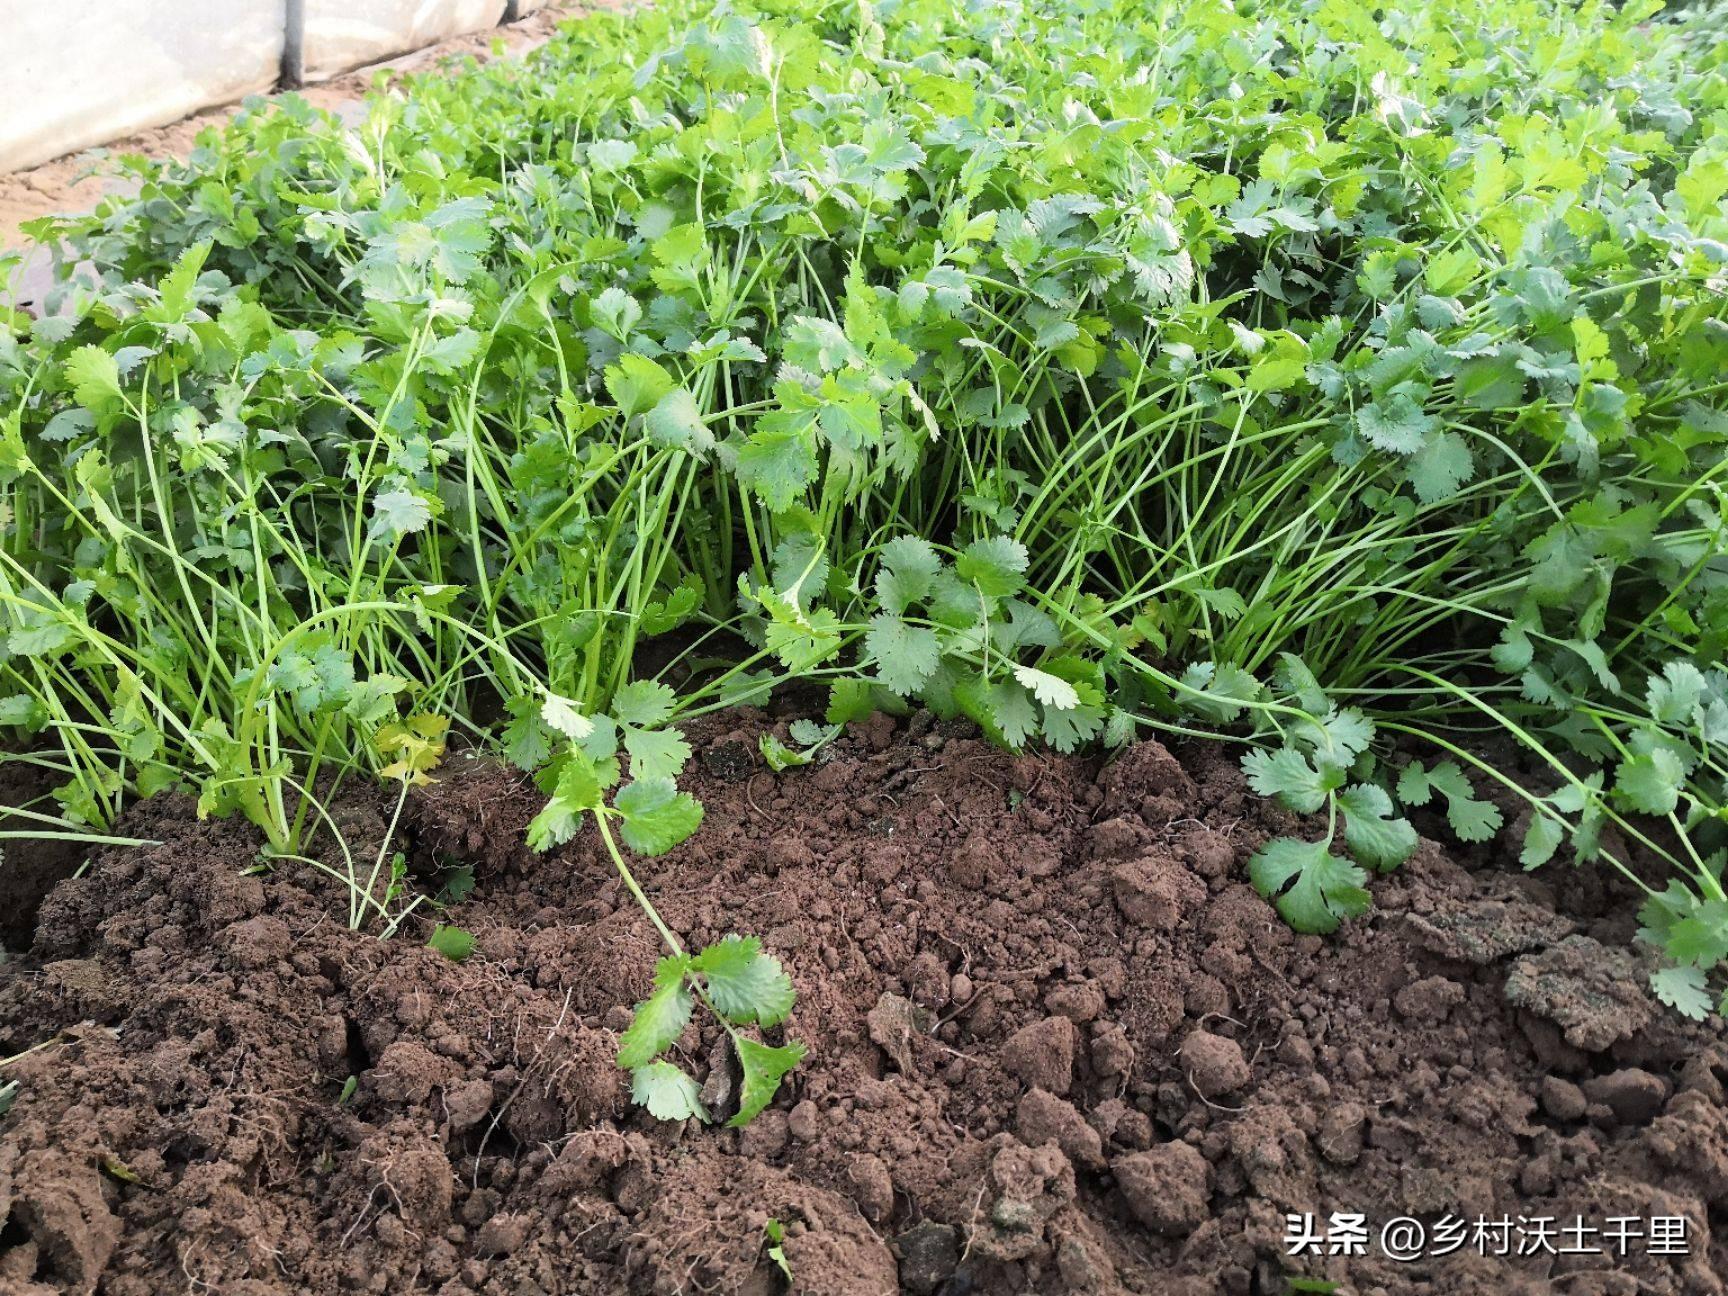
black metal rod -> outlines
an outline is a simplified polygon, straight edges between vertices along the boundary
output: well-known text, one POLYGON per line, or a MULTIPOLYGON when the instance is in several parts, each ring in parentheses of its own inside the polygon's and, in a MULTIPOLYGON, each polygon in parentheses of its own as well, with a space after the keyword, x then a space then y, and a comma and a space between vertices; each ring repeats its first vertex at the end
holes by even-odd
POLYGON ((305 53, 304 46, 305 24, 305 0, 285 0, 284 23, 284 37, 279 82, 282 89, 299 89, 305 84, 305 53))

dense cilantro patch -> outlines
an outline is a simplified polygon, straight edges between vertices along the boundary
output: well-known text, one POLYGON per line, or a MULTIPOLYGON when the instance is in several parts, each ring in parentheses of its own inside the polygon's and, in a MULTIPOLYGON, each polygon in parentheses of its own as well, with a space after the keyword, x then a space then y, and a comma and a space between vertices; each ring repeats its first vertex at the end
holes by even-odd
MULTIPOLYGON (((1281 0, 1222 7, 907 3, 832 7, 765 0, 590 17, 530 60, 412 81, 353 131, 300 105, 254 110, 92 217, 43 224, 68 250, 64 313, 0 336, 0 721, 41 737, 66 777, 58 817, 100 825, 125 797, 186 781, 207 811, 243 811, 288 850, 307 828, 298 786, 330 769, 389 768, 399 713, 438 714, 542 775, 552 801, 533 838, 553 847, 590 813, 640 852, 669 849, 700 817, 674 782, 689 752, 673 724, 801 677, 831 685, 830 725, 910 700, 974 720, 998 742, 1075 748, 1158 730, 1246 739, 1252 784, 1327 827, 1267 845, 1251 874, 1295 926, 1320 932, 1366 907, 1365 870, 1395 868, 1416 843, 1406 807, 1434 805, 1465 842, 1510 837, 1526 866, 1647 851, 1673 865, 1643 919, 1670 961, 1655 985, 1676 1007, 1698 1012, 1728 948, 1722 821, 1728 758, 1728 553, 1724 541, 1728 94, 1722 37, 1706 16, 1650 24, 1648 7, 1503 0, 1472 7, 1281 0), (653 679, 634 678, 640 643, 681 630, 680 649, 653 679)), ((711 970, 675 948, 646 1020, 702 992, 734 1030, 711 970)), ((694 1110, 689 1084, 646 1048, 638 1081, 651 1108, 694 1110)), ((793 766, 827 737, 814 727, 767 758, 793 766)))

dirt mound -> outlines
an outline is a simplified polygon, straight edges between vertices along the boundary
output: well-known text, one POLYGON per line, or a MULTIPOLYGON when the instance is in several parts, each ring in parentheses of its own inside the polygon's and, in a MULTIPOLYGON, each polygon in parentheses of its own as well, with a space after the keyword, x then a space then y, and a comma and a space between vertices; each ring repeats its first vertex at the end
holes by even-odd
MULTIPOLYGON (((759 934, 794 976, 800 1001, 787 1030, 812 1050, 774 1106, 744 1131, 656 1124, 630 1105, 612 1050, 659 952, 654 934, 588 836, 540 859, 517 848, 532 787, 496 767, 453 760, 407 816, 417 879, 466 862, 477 884, 448 917, 478 937, 462 965, 422 946, 424 923, 387 942, 345 930, 346 896, 310 867, 257 875, 255 837, 240 824, 197 824, 186 803, 163 799, 136 809, 126 830, 164 846, 102 853, 42 906, 32 957, 0 983, 0 1054, 59 1038, 0 1072, 20 1088, 0 1131, 0 1292, 162 1293, 421 1292, 495 1294, 744 1292, 861 1293, 1283 1293, 1289 1276, 1327 1277, 1354 1293, 1716 1293, 1728 1268, 1711 1226, 1728 1202, 1728 1052, 1719 1023, 1690 1026, 1650 1002, 1626 944, 1629 904, 1598 886, 1462 863, 1431 842, 1376 888, 1376 911, 1329 940, 1293 935, 1243 880, 1247 856, 1291 820, 1252 796, 1220 752, 1139 745, 1114 762, 1009 755, 923 718, 858 726, 812 767, 773 775, 753 759, 761 719, 731 715, 692 732, 705 828, 641 875, 669 923, 698 946, 736 930, 759 934), (1635 1239, 1485 1258, 1473 1236, 1447 1256, 1400 1263, 1381 1253, 1379 1226, 1401 1214, 1423 1221, 1683 1217, 1685 1254, 1635 1239), (1286 1256, 1288 1212, 1367 1214, 1368 1254, 1286 1256)), ((699 1076, 725 1067, 715 1034, 695 1025, 678 1051, 699 1076)))

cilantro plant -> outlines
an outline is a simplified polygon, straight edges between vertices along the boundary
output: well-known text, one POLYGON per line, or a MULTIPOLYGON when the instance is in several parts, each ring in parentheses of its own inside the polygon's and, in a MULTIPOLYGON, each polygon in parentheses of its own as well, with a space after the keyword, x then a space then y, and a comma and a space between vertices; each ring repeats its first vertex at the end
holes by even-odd
MULTIPOLYGON (((1644 938, 1665 953, 1656 990, 1688 1013, 1721 1000, 1728 826, 1728 382, 1728 75, 1721 17, 1702 5, 1666 18, 1648 1, 1488 0, 1472 7, 1275 0, 1229 8, 908 1, 881 9, 797 0, 673 1, 583 20, 527 59, 405 81, 352 126, 297 101, 247 108, 179 163, 118 162, 137 191, 32 228, 60 254, 51 315, 0 321, 0 722, 63 781, 44 831, 100 832, 129 798, 185 785, 207 813, 244 813, 285 853, 322 822, 300 791, 392 764, 373 736, 415 713, 449 717, 452 735, 538 770, 571 749, 623 749, 650 803, 674 805, 680 719, 766 697, 788 680, 829 687, 828 725, 917 702, 1015 745, 1121 744, 1150 731, 1245 742, 1250 781, 1313 819, 1257 859, 1252 876, 1294 924, 1320 930, 1363 908, 1365 877, 1408 853, 1410 807, 1436 806, 1462 841, 1505 835, 1526 866, 1604 861, 1644 894, 1644 938)), ((810 731, 764 757, 785 766, 817 745, 810 731)))
POLYGON ((727 1124, 741 1127, 761 1112, 773 1098, 783 1078, 805 1057, 805 1045, 796 1041, 775 1047, 745 1033, 746 1029, 781 1026, 794 1007, 794 986, 776 958, 763 952, 757 938, 732 935, 695 953, 688 952, 645 894, 620 849, 619 841, 641 855, 660 856, 688 838, 700 825, 703 807, 665 775, 637 774, 607 802, 606 793, 619 779, 618 763, 610 753, 596 757, 593 746, 573 749, 549 765, 541 776, 550 799, 530 826, 527 840, 539 851, 571 839, 585 814, 591 817, 617 872, 671 952, 656 964, 653 993, 636 1007, 633 1021, 620 1040, 618 1064, 632 1072, 632 1097, 659 1120, 709 1119, 697 1081, 668 1056, 700 1003, 726 1032, 742 1073, 739 1109, 727 1124))

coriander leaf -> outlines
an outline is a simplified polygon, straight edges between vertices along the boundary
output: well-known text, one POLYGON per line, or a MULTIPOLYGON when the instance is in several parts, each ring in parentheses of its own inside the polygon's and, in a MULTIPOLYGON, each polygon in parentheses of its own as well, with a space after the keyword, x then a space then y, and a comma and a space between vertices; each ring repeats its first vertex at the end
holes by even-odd
POLYGON ((676 386, 673 377, 661 365, 645 356, 633 353, 627 353, 618 357, 618 363, 605 369, 605 380, 608 391, 622 413, 627 416, 645 413, 655 407, 676 386))
POLYGON ((1394 817, 1392 799, 1382 788, 1372 784, 1354 784, 1338 794, 1338 809, 1345 815, 1345 837, 1353 855, 1360 862, 1382 872, 1389 871, 1406 861, 1416 849, 1418 838, 1415 829, 1404 817, 1394 817))
POLYGON ((1329 842, 1307 842, 1284 836, 1270 841, 1250 860, 1250 880, 1260 895, 1274 901, 1276 908, 1294 930, 1325 935, 1335 929, 1343 918, 1358 916, 1367 910, 1371 899, 1363 884, 1366 876, 1360 868, 1329 853, 1329 842))
POLYGON ((113 356, 98 346, 86 345, 75 349, 64 361, 64 374, 73 391, 74 399, 85 408, 94 410, 106 404, 109 400, 122 398, 122 392, 118 364, 113 356))
POLYGON ((1489 841, 1503 823, 1501 812, 1492 803, 1476 799, 1471 784, 1461 767, 1453 760, 1442 760, 1429 772, 1420 761, 1412 761, 1401 774, 1398 785, 1398 799, 1408 805, 1419 806, 1427 804, 1436 791, 1447 801, 1447 819, 1454 833, 1465 842, 1489 841))
POLYGON ((1073 709, 1080 705, 1081 699, 1074 685, 1065 679, 1027 666, 1016 665, 1013 669, 1014 678, 1029 690, 1040 704, 1059 709, 1073 709))
POLYGON ((579 741, 593 732, 593 722, 579 713, 574 702, 570 699, 548 692, 541 705, 540 719, 546 727, 574 741, 579 741))
POLYGON ((875 713, 877 686, 866 680, 837 680, 830 686, 829 701, 823 716, 830 724, 841 725, 862 721, 875 713))
POLYGON ((1710 1015, 1712 1004, 1704 970, 1696 967, 1669 966, 1650 974, 1650 985, 1659 1000, 1684 1016, 1693 1020, 1703 1020, 1710 1015))
POLYGON ((670 956, 661 960, 656 969, 656 989, 650 997, 636 1006, 631 1023, 622 1034, 617 1057, 618 1065, 626 1069, 642 1067, 675 1043, 689 1022, 694 1002, 684 977, 690 961, 688 956, 670 956))
POLYGON ((941 563, 933 547, 919 537, 899 537, 883 546, 880 556, 881 566, 876 582, 877 600, 888 613, 902 614, 908 606, 928 598, 941 563))
POLYGON ((1619 764, 1614 790, 1623 802, 1634 811, 1652 815, 1667 815, 1676 808, 1685 777, 1685 768, 1678 756, 1666 748, 1658 748, 1626 759, 1619 764))
POLYGON ((1029 553, 1025 545, 1007 537, 1000 536, 973 541, 955 561, 955 572, 963 580, 975 586, 987 597, 1006 597, 1017 592, 1024 585, 1023 576, 1029 566, 1029 553))
POLYGON ((694 958, 692 967, 703 976, 707 991, 716 1010, 735 1024, 773 1026, 787 1019, 795 1000, 793 985, 777 959, 761 952, 758 938, 730 935, 703 950, 694 958))
POLYGON ((700 1087, 695 1080, 671 1062, 661 1059, 636 1068, 632 1074, 632 1098, 658 1120, 679 1121, 694 1117, 704 1122, 710 1119, 700 1100, 700 1087))
POLYGON ((783 618, 776 615, 765 629, 765 645, 788 669, 796 673, 807 671, 830 659, 839 651, 841 640, 838 618, 830 609, 818 608, 806 614, 800 613, 783 618))
POLYGON ((581 814, 601 806, 602 784, 594 764, 581 752, 569 752, 556 767, 553 789, 547 804, 530 823, 527 832, 528 845, 536 852, 542 852, 571 840, 579 826, 581 814))
POLYGON ((652 727, 664 723, 670 716, 676 701, 676 695, 670 687, 662 682, 641 680, 625 685, 614 694, 610 712, 614 719, 625 725, 652 727))
POLYGON ((1356 427, 1362 437, 1378 449, 1401 455, 1411 455, 1422 449, 1429 434, 1439 428, 1439 419, 1423 412, 1410 395, 1400 392, 1391 397, 1385 405, 1370 403, 1356 412, 1356 427))
POLYGON ((1728 959, 1728 907, 1719 901, 1709 901, 1699 906, 1697 911, 1675 922, 1667 931, 1663 946, 1667 954, 1679 963, 1697 966, 1707 970, 1728 959))
POLYGON ((789 508, 817 477, 819 468, 814 439, 808 431, 795 427, 770 427, 763 420, 738 450, 736 472, 739 481, 752 489, 771 511, 779 512, 789 508))
POLYGON ((617 794, 613 805, 622 818, 621 834, 628 845, 640 854, 652 856, 664 854, 691 836, 700 825, 703 816, 702 805, 688 794, 679 792, 670 777, 637 778, 617 794))
POLYGON ((1180 680, 1185 690, 1180 696, 1181 703, 1196 714, 1215 723, 1227 723, 1241 716, 1245 703, 1256 700, 1262 692, 1262 685, 1244 669, 1233 663, 1195 662, 1186 667, 1180 680))
POLYGON ((691 756, 691 749, 677 729, 647 730, 631 727, 625 729, 623 743, 631 758, 630 769, 633 779, 656 778, 675 778, 683 769, 691 756))
POLYGON ((1300 813, 1312 813, 1320 809, 1328 793, 1343 785, 1345 773, 1337 766, 1325 765, 1317 769, 1295 748, 1287 746, 1271 751, 1257 749, 1246 754, 1240 764, 1252 788, 1262 796, 1275 797, 1287 807, 1300 813))
POLYGON ((1275 677, 1280 689, 1292 696, 1303 709, 1314 715, 1321 715, 1329 711, 1326 694, 1310 669, 1300 657, 1292 653, 1284 652, 1279 655, 1279 664, 1275 677))
POLYGON ((782 772, 787 769, 807 765, 811 759, 810 755, 787 746, 771 733, 765 732, 760 735, 758 746, 759 750, 770 769, 776 772, 782 772))
POLYGON ((1475 475, 1475 460, 1469 445, 1457 433, 1447 430, 1429 436, 1407 462, 1407 477, 1419 500, 1426 504, 1433 504, 1454 495, 1475 475))
POLYGON ((739 1036, 734 1041, 743 1073, 743 1082, 739 1112, 727 1123, 731 1127, 741 1127, 747 1124, 772 1101, 783 1077, 802 1061, 807 1051, 804 1044, 797 1042, 776 1048, 739 1036))
POLYGON ((713 448, 715 439, 701 413, 694 396, 685 388, 679 387, 664 395, 646 415, 643 426, 651 440, 661 445, 685 449, 700 455, 713 448))
POLYGON ((379 493, 373 499, 373 516, 368 535, 368 540, 395 539, 424 530, 433 518, 433 505, 408 489, 399 488, 379 493))
POLYGON ((426 945, 454 962, 462 962, 471 954, 475 943, 473 935, 460 927, 442 924, 437 924, 426 945))
POLYGON ((1522 865, 1527 869, 1537 868, 1552 858, 1564 838, 1565 828, 1561 821, 1546 814, 1534 812, 1526 830, 1519 858, 1522 865))
POLYGON ((1690 726, 1705 692, 1706 682, 1704 674, 1689 662, 1671 661, 1665 665, 1662 675, 1649 677, 1646 698, 1648 709, 1653 718, 1665 725, 1690 726))
POLYGON ((911 626, 893 613, 883 612, 872 617, 865 639, 866 651, 874 661, 882 683, 899 695, 915 693, 935 671, 940 659, 940 646, 935 632, 931 628, 911 626))

